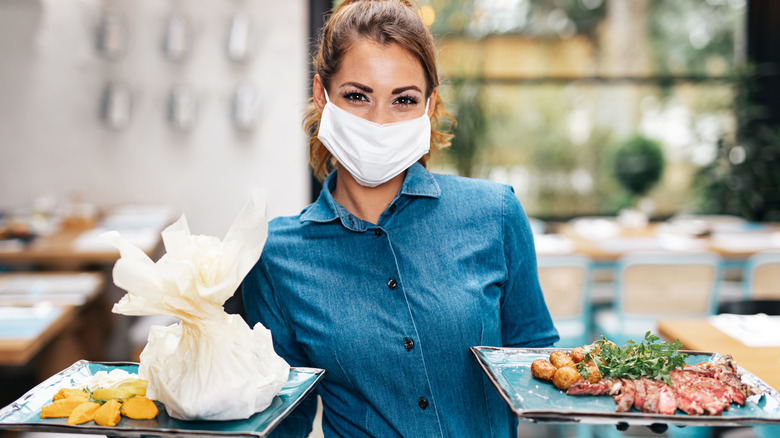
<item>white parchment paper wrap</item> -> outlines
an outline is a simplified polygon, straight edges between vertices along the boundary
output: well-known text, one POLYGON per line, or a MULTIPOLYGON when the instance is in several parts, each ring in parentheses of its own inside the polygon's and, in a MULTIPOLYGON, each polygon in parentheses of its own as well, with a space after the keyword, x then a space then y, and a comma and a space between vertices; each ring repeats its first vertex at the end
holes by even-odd
POLYGON ((168 327, 152 326, 147 343, 140 356, 139 376, 149 381, 147 396, 163 403, 169 415, 181 420, 223 420, 244 419, 267 408, 288 379, 289 365, 273 351, 271 332, 260 324, 251 329, 240 316, 228 314, 223 309, 224 302, 233 295, 243 279, 259 258, 267 236, 267 220, 265 216, 265 190, 259 189, 252 194, 222 241, 215 237, 191 234, 184 216, 162 231, 162 237, 166 253, 155 263, 143 251, 129 243, 116 232, 105 233, 104 237, 119 249, 120 257, 113 269, 114 283, 128 293, 113 307, 113 312, 128 315, 172 315, 181 321, 168 327))

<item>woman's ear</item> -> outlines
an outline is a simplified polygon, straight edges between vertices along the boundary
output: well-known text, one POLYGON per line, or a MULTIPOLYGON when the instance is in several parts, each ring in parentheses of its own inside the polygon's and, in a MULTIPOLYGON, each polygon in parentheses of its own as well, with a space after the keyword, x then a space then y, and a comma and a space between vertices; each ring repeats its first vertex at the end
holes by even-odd
POLYGON ((437 103, 437 88, 434 88, 429 99, 430 104, 428 106, 428 118, 432 117, 435 112, 437 103))
POLYGON ((312 88, 312 96, 314 104, 317 109, 320 113, 322 112, 324 107, 327 102, 325 96, 324 85, 321 78, 319 74, 316 74, 313 79, 312 88))

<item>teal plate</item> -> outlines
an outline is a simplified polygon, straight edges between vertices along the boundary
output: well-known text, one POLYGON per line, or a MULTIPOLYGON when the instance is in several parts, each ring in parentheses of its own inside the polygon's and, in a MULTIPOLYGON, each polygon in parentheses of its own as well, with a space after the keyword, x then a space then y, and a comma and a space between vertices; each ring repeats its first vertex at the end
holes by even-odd
POLYGON ((46 380, 28 392, 15 402, 0 410, 0 430, 96 434, 134 438, 158 436, 159 437, 193 435, 200 436, 205 435, 231 437, 265 437, 311 393, 324 375, 324 370, 313 368, 291 368, 288 381, 276 396, 268 408, 244 420, 218 421, 183 421, 169 417, 162 405, 158 403, 159 413, 155 419, 147 420, 135 420, 124 417, 116 427, 100 427, 91 422, 80 425, 67 425, 66 418, 40 419, 41 407, 50 403, 53 395, 63 387, 73 387, 74 381, 95 374, 99 371, 109 371, 119 368, 131 373, 138 373, 138 364, 129 362, 97 362, 79 361, 46 380))
MULTIPOLYGON (((740 368, 743 382, 760 388, 764 394, 750 397, 744 406, 734 404, 720 416, 689 416, 679 410, 675 415, 647 414, 634 410, 624 413, 615 413, 616 403, 611 396, 571 396, 556 388, 551 383, 532 378, 530 365, 537 358, 549 358, 550 352, 562 349, 552 348, 503 348, 478 346, 471 349, 482 369, 516 416, 533 421, 570 422, 585 424, 609 424, 626 423, 630 425, 651 425, 655 423, 704 426, 745 426, 760 423, 780 423, 780 394, 754 375, 740 368)), ((714 360, 720 354, 685 351, 688 355, 687 363, 692 364, 714 360)))

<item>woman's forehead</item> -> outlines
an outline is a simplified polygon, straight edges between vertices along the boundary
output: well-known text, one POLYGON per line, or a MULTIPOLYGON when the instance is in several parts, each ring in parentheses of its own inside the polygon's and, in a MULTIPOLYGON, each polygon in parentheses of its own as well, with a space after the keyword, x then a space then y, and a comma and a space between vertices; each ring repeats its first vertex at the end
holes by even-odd
POLYGON ((348 82, 357 82, 373 87, 391 88, 406 87, 412 85, 417 86, 420 90, 424 90, 426 83, 424 71, 421 63, 415 55, 398 44, 382 44, 366 39, 361 39, 354 42, 343 54, 338 71, 333 76, 332 86, 339 87, 348 82))

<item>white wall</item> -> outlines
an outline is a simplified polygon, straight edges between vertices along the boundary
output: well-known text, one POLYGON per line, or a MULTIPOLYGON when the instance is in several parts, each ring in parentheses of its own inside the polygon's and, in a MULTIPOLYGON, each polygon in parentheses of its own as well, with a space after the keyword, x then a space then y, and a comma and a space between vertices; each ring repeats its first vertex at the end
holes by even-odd
POLYGON ((132 1, 86 0, 0 0, 0 210, 28 205, 42 195, 63 202, 77 195, 104 208, 127 203, 165 203, 186 214, 193 233, 222 236, 255 186, 269 189, 268 216, 295 214, 308 203, 308 177, 306 144, 300 121, 307 94, 307 9, 305 0, 196 0, 182 1, 136 0, 132 1), (132 90, 133 102, 131 124, 122 132, 106 128, 98 117, 102 92, 107 82, 120 82, 132 90), (128 23, 128 53, 116 62, 100 57, 95 47, 96 28, 106 10, 118 13, 128 23), (172 130, 165 116, 170 87, 179 84, 190 86, 199 98, 198 124, 188 133, 172 130), (184 13, 193 25, 192 54, 180 64, 167 60, 161 50, 166 20, 172 12, 184 13), (230 19, 240 10, 252 18, 257 37, 252 57, 244 65, 228 60, 225 49, 230 19), (253 132, 240 132, 231 125, 230 108, 235 86, 249 82, 260 93, 260 116, 253 132))

